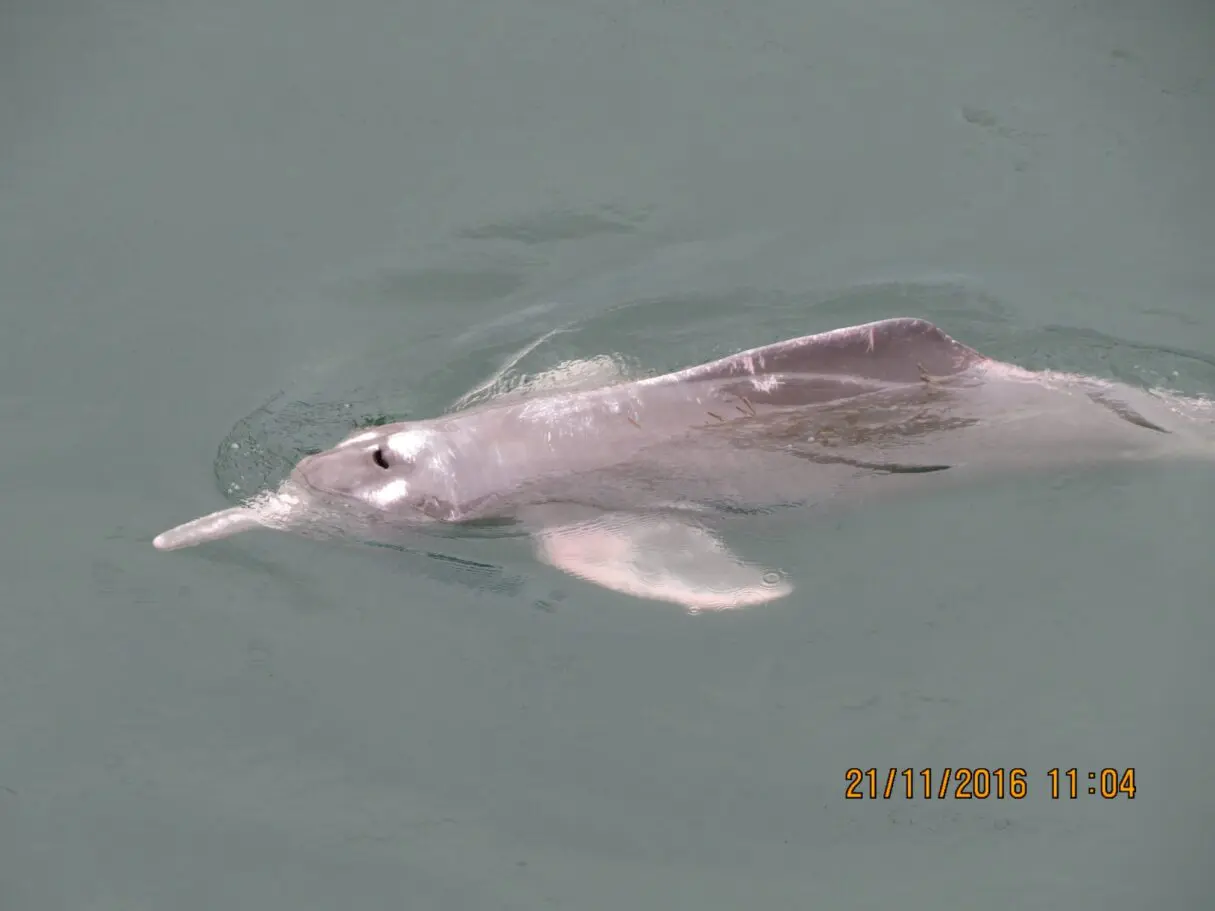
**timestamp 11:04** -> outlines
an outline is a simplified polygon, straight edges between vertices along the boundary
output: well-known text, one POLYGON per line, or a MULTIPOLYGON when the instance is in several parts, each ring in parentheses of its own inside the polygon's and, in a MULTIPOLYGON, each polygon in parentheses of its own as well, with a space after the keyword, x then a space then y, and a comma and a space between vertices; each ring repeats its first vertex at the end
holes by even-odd
MULTIPOLYGON (((849 799, 935 798, 974 799, 1024 799, 1032 788, 1027 771, 1020 767, 975 767, 891 768, 847 769, 845 797, 849 799)), ((1046 774, 1049 797, 1056 800, 1096 796, 1109 800, 1122 797, 1133 799, 1136 793, 1136 768, 1126 767, 1092 770, 1051 768, 1046 774)))
POLYGON ((1108 768, 1086 772, 1075 768, 1064 769, 1054 768, 1050 769, 1047 774, 1050 782, 1050 791, 1052 799, 1074 799, 1086 795, 1096 795, 1108 800, 1124 796, 1128 799, 1134 799, 1136 791, 1136 770, 1133 766, 1122 769, 1108 768))

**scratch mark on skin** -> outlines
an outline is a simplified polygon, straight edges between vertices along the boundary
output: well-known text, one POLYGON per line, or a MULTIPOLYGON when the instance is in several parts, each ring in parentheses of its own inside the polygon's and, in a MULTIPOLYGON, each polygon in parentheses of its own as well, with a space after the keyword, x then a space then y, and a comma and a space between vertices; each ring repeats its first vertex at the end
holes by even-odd
POLYGON ((641 429, 638 421, 631 416, 626 416, 627 419, 631 424, 639 429, 641 429))
POLYGON ((724 422, 725 419, 719 415, 711 411, 707 411, 706 413, 720 422, 724 422))
POLYGON ((818 464, 841 464, 885 474, 926 473, 948 470, 951 466, 946 464, 932 464, 920 465, 895 463, 873 462, 819 453, 799 453, 796 456, 818 464))
POLYGON ((746 396, 740 396, 740 400, 744 403, 751 415, 751 416, 755 416, 757 412, 752 404, 746 396))
POLYGON ((920 380, 925 383, 933 383, 935 380, 927 371, 921 363, 917 362, 917 366, 919 373, 920 380))

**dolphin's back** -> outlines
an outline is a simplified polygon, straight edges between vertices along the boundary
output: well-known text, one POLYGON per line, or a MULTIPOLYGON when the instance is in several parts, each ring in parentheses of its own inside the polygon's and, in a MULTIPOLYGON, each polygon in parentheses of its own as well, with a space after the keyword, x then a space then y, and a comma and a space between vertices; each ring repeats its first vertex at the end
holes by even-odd
POLYGON ((709 380, 739 376, 780 374, 848 376, 893 383, 915 382, 925 373, 936 376, 954 375, 988 358, 958 342, 930 322, 914 318, 896 318, 834 330, 759 347, 668 375, 668 381, 709 380))
MULTIPOLYGON (((474 505, 520 489, 555 489, 563 478, 587 478, 633 465, 636 474, 679 478, 685 485, 702 476, 716 480, 733 469, 747 474, 766 458, 760 452, 785 451, 790 440, 803 441, 818 423, 853 419, 815 408, 865 397, 882 414, 921 407, 934 413, 947 404, 937 386, 925 388, 925 376, 948 377, 986 359, 925 320, 907 318, 887 320, 772 344, 673 373, 589 391, 543 395, 448 417, 444 432, 459 479, 460 508, 475 509, 474 505)), ((859 460, 870 454, 848 453, 859 460)), ((819 466, 817 474, 831 473, 819 466)))

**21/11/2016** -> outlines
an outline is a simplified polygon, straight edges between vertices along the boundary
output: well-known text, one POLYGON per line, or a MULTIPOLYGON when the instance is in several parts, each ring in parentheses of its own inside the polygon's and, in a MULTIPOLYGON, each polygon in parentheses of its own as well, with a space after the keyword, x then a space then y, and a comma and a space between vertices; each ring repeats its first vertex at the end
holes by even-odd
MULTIPOLYGON (((875 768, 849 768, 846 773, 845 799, 889 799, 897 797, 934 799, 1024 799, 1029 793, 1028 772, 1023 768, 951 767, 914 769, 890 767, 882 772, 875 768)), ((1134 767, 1102 769, 1085 773, 1075 768, 1066 769, 1052 768, 1047 774, 1050 799, 1075 799, 1084 794, 1099 795, 1104 799, 1134 798, 1136 791, 1136 771, 1134 767), (1085 778, 1092 784, 1082 785, 1085 778)))

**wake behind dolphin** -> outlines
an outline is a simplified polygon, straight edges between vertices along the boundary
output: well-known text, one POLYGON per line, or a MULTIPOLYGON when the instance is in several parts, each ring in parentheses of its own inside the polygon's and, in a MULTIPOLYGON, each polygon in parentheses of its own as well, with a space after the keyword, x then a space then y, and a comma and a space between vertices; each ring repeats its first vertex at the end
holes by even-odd
POLYGON ((1209 403, 1073 374, 1031 371, 985 357, 924 320, 899 317, 771 344, 665 375, 580 391, 543 391, 505 402, 495 400, 427 420, 389 424, 358 431, 329 450, 305 457, 278 489, 164 532, 153 541, 158 550, 181 549, 260 527, 310 534, 388 540, 414 529, 508 521, 530 534, 538 559, 586 581, 637 597, 673 602, 692 610, 737 608, 775 600, 794 590, 784 576, 736 556, 708 526, 714 513, 792 502, 818 502, 872 492, 907 490, 999 471, 1124 460, 1215 459, 1215 416, 1209 403))

